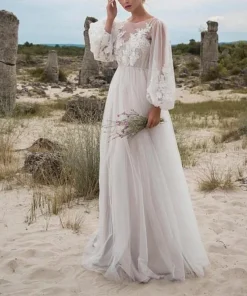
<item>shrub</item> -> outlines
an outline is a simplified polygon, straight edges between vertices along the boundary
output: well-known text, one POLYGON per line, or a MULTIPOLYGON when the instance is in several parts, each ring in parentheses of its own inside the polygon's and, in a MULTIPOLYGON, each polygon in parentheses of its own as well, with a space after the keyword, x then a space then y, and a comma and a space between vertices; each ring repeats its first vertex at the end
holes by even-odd
POLYGON ((236 66, 230 71, 231 75, 236 75, 240 74, 241 70, 241 68, 237 66, 236 66))
POLYGON ((222 66, 222 64, 219 64, 219 65, 215 67, 211 67, 207 74, 203 75, 201 78, 203 82, 211 81, 216 79, 224 77, 228 75, 228 72, 226 67, 222 66))
POLYGON ((231 190, 235 189, 235 187, 234 183, 232 179, 232 173, 230 169, 227 170, 227 172, 223 172, 219 170, 219 168, 212 164, 208 164, 207 168, 199 178, 198 182, 199 188, 201 191, 210 192, 216 189, 220 189, 228 191, 231 190))
POLYGON ((191 70, 199 70, 200 68, 200 64, 196 59, 192 59, 185 65, 191 70))

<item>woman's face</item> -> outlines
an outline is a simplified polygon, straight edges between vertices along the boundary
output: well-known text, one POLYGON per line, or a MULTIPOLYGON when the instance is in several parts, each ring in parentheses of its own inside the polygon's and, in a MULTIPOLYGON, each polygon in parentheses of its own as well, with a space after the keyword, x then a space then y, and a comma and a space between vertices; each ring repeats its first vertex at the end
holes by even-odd
POLYGON ((118 0, 121 5, 126 11, 131 12, 133 11, 138 7, 143 4, 143 1, 141 0, 118 0))

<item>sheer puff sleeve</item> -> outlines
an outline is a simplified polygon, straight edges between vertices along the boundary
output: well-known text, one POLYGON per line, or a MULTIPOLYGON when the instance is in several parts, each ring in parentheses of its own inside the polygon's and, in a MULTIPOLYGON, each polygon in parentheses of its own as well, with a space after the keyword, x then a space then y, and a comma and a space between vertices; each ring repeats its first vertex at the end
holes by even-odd
POLYGON ((149 61, 148 76, 147 99, 151 104, 164 110, 174 109, 176 87, 175 80, 173 64, 172 51, 167 29, 165 25, 161 20, 157 20, 154 24, 151 31, 151 45, 149 61))
POLYGON ((90 49, 94 56, 95 60, 98 60, 104 62, 111 62, 115 60, 114 49, 114 44, 116 40, 117 34, 118 22, 115 20, 113 24, 111 33, 108 33, 105 29, 105 25, 106 21, 105 19, 103 20, 99 20, 96 22, 90 22, 89 33, 90 45, 90 49))

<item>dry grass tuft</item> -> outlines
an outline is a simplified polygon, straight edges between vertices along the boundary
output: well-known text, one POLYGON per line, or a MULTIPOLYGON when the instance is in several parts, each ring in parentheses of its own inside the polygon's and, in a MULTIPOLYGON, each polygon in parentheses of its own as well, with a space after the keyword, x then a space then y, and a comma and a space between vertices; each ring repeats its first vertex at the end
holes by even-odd
POLYGON ((27 223, 33 223, 36 219, 37 212, 46 217, 53 215, 57 215, 62 211, 65 206, 70 207, 79 203, 80 200, 90 200, 98 197, 99 189, 99 183, 100 131, 100 125, 76 125, 78 126, 68 128, 68 130, 63 133, 63 141, 62 145, 66 148, 62 150, 62 157, 61 155, 63 170, 61 180, 56 180, 52 187, 50 186, 48 192, 45 186, 40 187, 34 191, 33 198, 29 214, 27 218, 27 223))
POLYGON ((86 124, 77 126, 72 130, 70 129, 66 134, 64 144, 66 148, 65 150, 66 152, 64 156, 64 165, 66 172, 68 172, 72 184, 75 189, 77 195, 86 199, 92 199, 98 196, 99 190, 99 173, 100 151, 100 124, 86 124))
POLYGON ((235 184, 234 184, 232 171, 229 169, 225 172, 221 172, 220 169, 211 163, 211 164, 207 166, 207 169, 203 171, 203 173, 199 178, 198 184, 201 191, 210 192, 217 189, 220 189, 228 191, 236 189, 235 188, 235 184))
POLYGON ((180 155, 183 167, 189 167, 194 166, 196 165, 196 161, 195 156, 193 152, 193 149, 188 145, 186 145, 186 139, 181 134, 177 134, 177 142, 180 155))
POLYGON ((0 119, 0 181, 3 180, 9 180, 13 178, 13 177, 16 173, 18 169, 18 159, 16 158, 14 154, 13 149, 14 144, 17 139, 17 135, 15 134, 15 130, 18 126, 19 122, 10 118, 8 119, 0 119))
POLYGON ((78 234, 84 221, 84 214, 83 216, 81 212, 79 212, 71 214, 69 212, 64 218, 64 215, 59 215, 61 226, 64 228, 70 229, 74 232, 78 234))

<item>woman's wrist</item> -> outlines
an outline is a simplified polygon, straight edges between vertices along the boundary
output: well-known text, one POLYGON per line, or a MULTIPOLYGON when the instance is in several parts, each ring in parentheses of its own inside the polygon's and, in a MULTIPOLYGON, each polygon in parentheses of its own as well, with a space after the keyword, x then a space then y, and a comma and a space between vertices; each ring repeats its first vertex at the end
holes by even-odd
POLYGON ((106 32, 111 33, 112 28, 114 20, 114 18, 107 18, 106 20, 105 27, 105 31, 108 31, 106 32))

